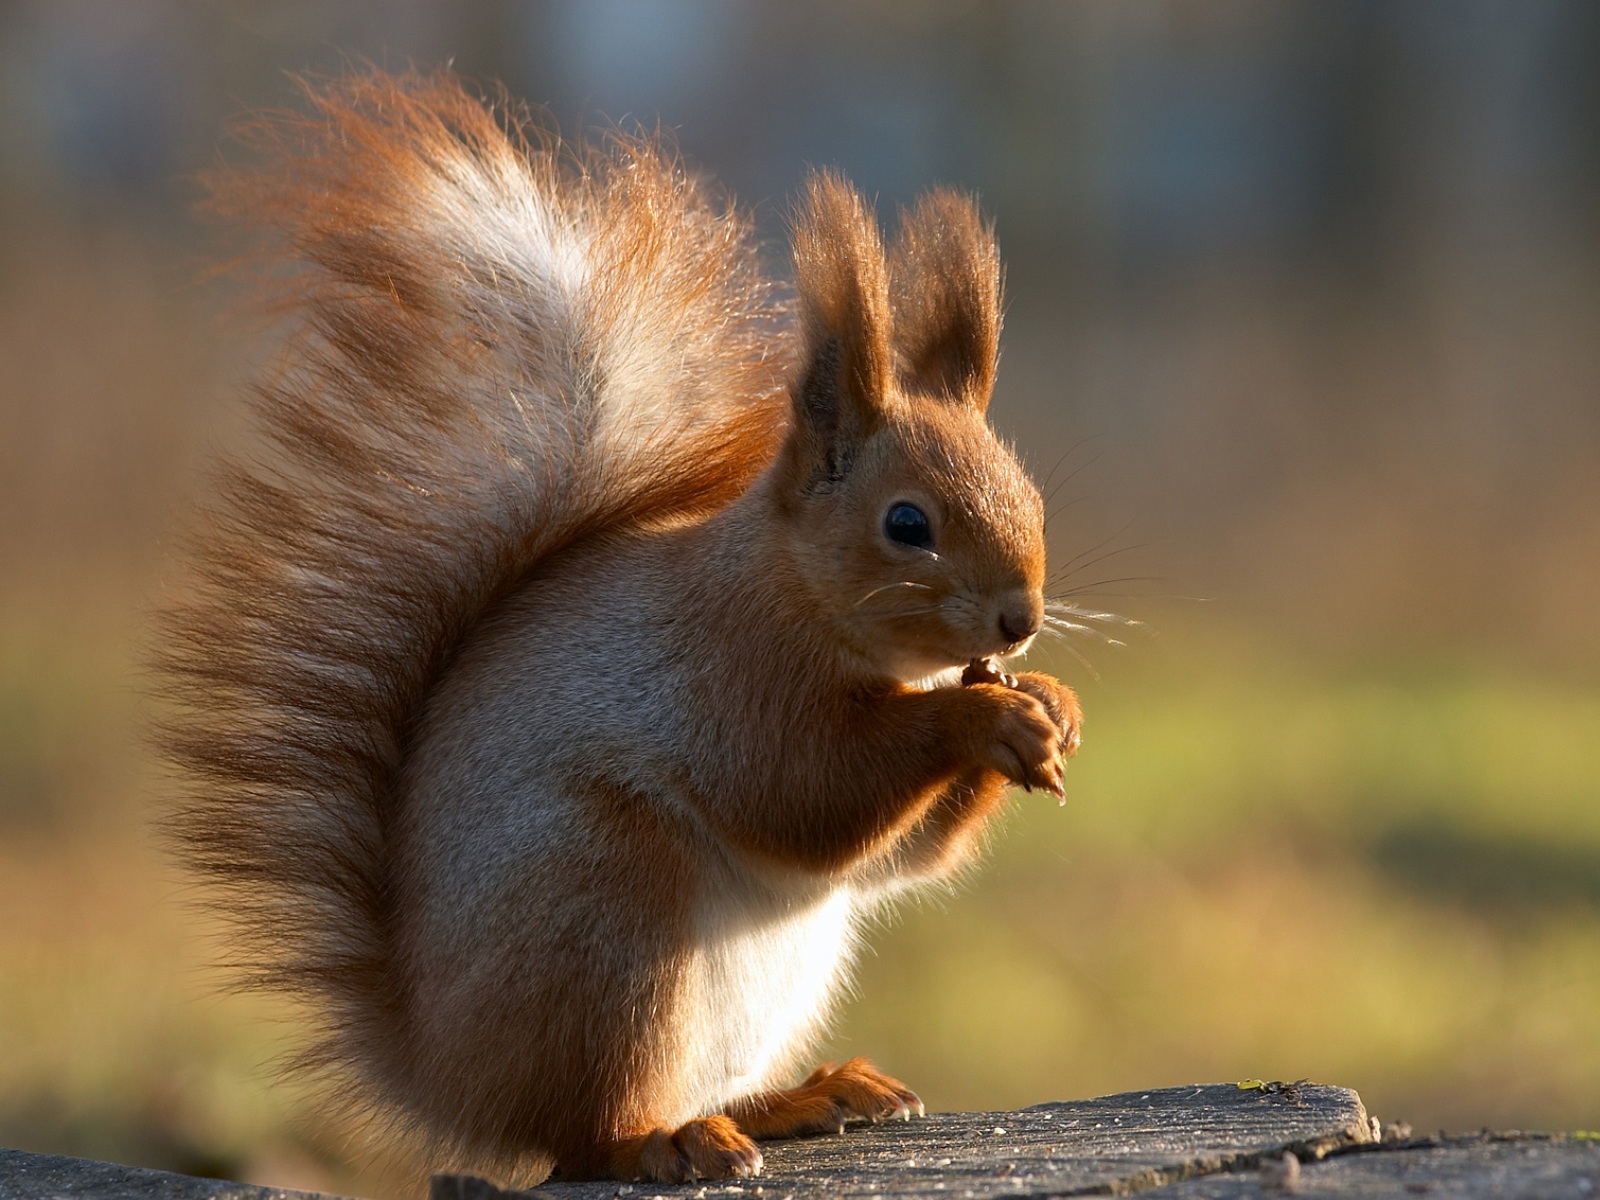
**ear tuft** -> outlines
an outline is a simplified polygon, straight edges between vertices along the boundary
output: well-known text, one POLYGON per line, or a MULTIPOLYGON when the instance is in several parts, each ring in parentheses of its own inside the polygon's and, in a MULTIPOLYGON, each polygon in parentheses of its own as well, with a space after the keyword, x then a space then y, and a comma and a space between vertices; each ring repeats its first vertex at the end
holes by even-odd
POLYGON ((840 451, 875 425, 891 380, 892 361, 888 333, 890 307, 887 269, 876 217, 859 193, 836 172, 817 172, 810 177, 792 224, 792 251, 805 340, 805 366, 795 392, 796 424, 818 454, 841 463, 840 451))
POLYGON ((995 379, 1002 311, 1002 271, 993 232, 971 197, 949 189, 938 189, 924 195, 903 218, 892 256, 894 343, 901 384, 909 390, 964 401, 986 410, 995 379))

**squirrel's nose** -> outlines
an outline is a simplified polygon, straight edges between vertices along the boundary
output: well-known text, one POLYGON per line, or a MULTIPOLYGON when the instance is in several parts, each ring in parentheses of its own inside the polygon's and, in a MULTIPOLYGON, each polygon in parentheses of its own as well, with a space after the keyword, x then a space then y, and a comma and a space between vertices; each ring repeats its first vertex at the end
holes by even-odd
POLYGON ((1006 603, 1001 609, 998 620, 1001 635, 1010 644, 1020 643, 1036 634, 1042 625, 1042 602, 1032 597, 1020 597, 1006 603))

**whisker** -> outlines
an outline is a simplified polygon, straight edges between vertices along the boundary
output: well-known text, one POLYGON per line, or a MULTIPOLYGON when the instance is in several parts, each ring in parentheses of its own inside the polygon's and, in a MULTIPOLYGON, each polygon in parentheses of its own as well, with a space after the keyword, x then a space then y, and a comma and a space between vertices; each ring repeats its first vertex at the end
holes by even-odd
POLYGON ((1084 471, 1098 463, 1103 456, 1104 451, 1099 451, 1091 458, 1068 473, 1044 498, 1047 505, 1052 502, 1062 489, 1084 471))
POLYGON ((1055 508, 1047 512, 1041 523, 1047 535, 1051 521, 1075 505, 1089 498, 1081 495, 1063 502, 1055 508))
POLYGON ((1102 677, 1090 661, 1066 638, 1064 631, 1053 630, 1046 627, 1046 631, 1055 634, 1061 646, 1079 662, 1096 682, 1100 682, 1102 677))
POLYGON ((1084 561, 1078 561, 1107 543, 1103 542, 1099 546, 1092 548, 1062 566, 1050 578, 1055 581, 1064 582, 1075 572, 1088 569, 1111 558, 1145 548, 1142 544, 1124 546, 1106 551, 1084 561))
POLYGON ((1071 567, 1085 557, 1100 550, 1114 541, 1124 531, 1120 530, 1109 535, 1097 543, 1076 555, 1065 563, 1059 565, 1054 573, 1058 575, 1071 567))
POLYGON ((1088 462, 1075 468, 1057 485, 1055 490, 1051 490, 1051 482, 1057 470, 1074 454, 1080 449, 1093 442, 1104 438, 1106 434, 1093 434, 1080 439, 1065 451, 1056 461, 1040 486, 1041 493, 1046 493, 1046 504, 1052 499, 1057 491, 1083 470, 1098 460, 1103 451, 1088 462))
POLYGON ((1085 609, 1069 603, 1047 600, 1045 607, 1047 613, 1057 613, 1083 620, 1118 624, 1129 627, 1144 626, 1144 621, 1124 615, 1110 612, 1085 609))
POLYGON ((1061 618, 1047 615, 1041 631, 1063 636, 1069 631, 1085 633, 1096 638, 1105 644, 1125 647, 1126 643, 1103 630, 1091 626, 1065 620, 1061 618))
POLYGON ((1104 593, 1094 590, 1103 587, 1127 583, 1165 582, 1162 576, 1132 576, 1107 579, 1081 584, 1056 594, 1056 599, 1065 599, 1075 596, 1088 594, 1107 596, 1113 598, 1141 598, 1138 594, 1122 593, 1104 593))
POLYGON ((943 603, 913 609, 897 610, 890 614, 893 617, 912 617, 937 613, 944 611, 943 603))
POLYGON ((1068 448, 1060 455, 1050 469, 1039 486, 1039 492, 1044 493, 1049 489, 1051 481, 1056 472, 1083 442, 1081 441, 1068 448))
MULTIPOLYGON (((1096 558, 1087 562, 1083 561, 1124 536, 1135 523, 1138 518, 1130 517, 1120 527, 1098 542, 1082 551, 1056 568, 1052 575, 1052 579, 1061 579, 1074 568, 1083 569, 1100 560, 1096 558)), ((1142 545, 1121 548, 1110 553, 1123 553, 1128 550, 1143 548, 1142 545)))
POLYGON ((858 608, 869 600, 878 595, 893 588, 906 587, 931 591, 935 590, 929 585, 908 581, 900 581, 884 585, 870 591, 853 605, 851 609, 858 608))

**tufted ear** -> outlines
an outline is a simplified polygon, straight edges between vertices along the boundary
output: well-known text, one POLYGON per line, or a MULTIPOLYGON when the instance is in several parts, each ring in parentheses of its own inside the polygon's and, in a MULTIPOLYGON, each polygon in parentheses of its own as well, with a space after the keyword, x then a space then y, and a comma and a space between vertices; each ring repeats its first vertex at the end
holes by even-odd
POLYGON ((851 185, 835 173, 823 172, 811 175, 793 223, 792 248, 804 337, 804 363, 793 394, 795 423, 790 449, 807 475, 807 488, 825 487, 840 481, 848 471, 854 445, 878 426, 893 368, 888 337, 889 305, 887 270, 875 215, 851 185))
POLYGON ((894 345, 899 381, 905 389, 974 404, 981 412, 987 408, 995 380, 1002 309, 1002 271, 992 228, 985 222, 972 198, 946 188, 926 193, 904 217, 892 254, 894 345))

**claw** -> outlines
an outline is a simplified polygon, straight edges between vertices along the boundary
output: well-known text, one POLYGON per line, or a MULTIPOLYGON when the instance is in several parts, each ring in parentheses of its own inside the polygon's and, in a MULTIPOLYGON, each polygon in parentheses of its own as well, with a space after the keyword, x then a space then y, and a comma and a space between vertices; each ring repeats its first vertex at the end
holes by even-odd
POLYGON ((925 1108, 919 1096, 908 1088, 899 1092, 900 1105, 898 1112, 904 1120, 909 1121, 914 1111, 917 1117, 925 1116, 925 1108))
POLYGON ((1060 799, 1064 799, 1064 778, 1059 770, 1055 770, 1042 786, 1044 790, 1060 799))

